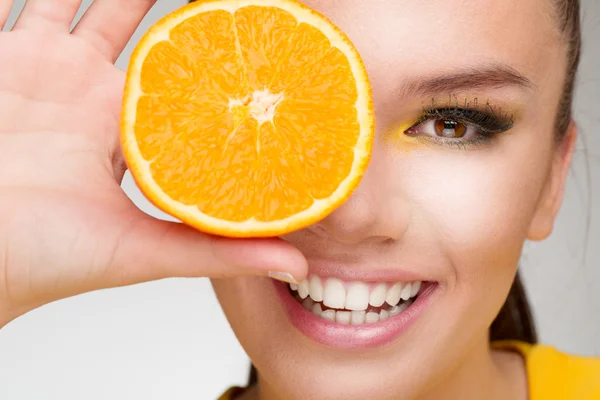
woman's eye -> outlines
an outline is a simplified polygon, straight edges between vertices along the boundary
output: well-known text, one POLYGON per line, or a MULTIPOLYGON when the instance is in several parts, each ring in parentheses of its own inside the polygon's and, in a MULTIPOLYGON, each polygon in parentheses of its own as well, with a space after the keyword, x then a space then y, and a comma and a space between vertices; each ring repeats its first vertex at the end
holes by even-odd
POLYGON ((470 139, 478 136, 478 131, 476 127, 469 124, 466 124, 452 119, 444 118, 431 118, 407 130, 406 134, 413 136, 422 135, 450 139, 470 139))
POLYGON ((447 138, 463 138, 467 131, 467 126, 464 124, 453 120, 445 119, 437 119, 434 124, 435 129, 435 133, 439 136, 447 138))

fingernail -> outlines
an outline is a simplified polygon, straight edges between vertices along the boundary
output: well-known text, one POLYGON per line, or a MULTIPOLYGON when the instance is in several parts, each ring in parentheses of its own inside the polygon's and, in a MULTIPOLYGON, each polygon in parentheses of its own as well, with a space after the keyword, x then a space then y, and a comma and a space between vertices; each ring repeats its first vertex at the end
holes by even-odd
POLYGON ((281 272, 269 271, 268 274, 269 277, 274 279, 288 283, 291 283, 298 284, 298 283, 290 273, 285 272, 281 272))

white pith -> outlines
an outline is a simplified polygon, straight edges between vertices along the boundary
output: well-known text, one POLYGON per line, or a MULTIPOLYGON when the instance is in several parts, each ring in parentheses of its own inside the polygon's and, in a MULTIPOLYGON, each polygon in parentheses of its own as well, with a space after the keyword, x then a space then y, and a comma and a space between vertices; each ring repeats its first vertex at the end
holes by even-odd
POLYGON ((272 122, 275 115, 275 110, 277 106, 283 99, 283 94, 273 94, 268 89, 255 91, 252 96, 242 99, 230 99, 229 104, 229 109, 232 110, 235 108, 243 108, 247 110, 247 114, 253 118, 261 125, 266 122, 272 122))

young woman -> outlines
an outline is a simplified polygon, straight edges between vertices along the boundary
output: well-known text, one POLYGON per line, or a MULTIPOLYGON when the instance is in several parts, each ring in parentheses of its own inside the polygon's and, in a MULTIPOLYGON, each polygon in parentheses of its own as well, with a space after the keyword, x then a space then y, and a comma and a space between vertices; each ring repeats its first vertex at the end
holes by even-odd
MULTIPOLYGON (((224 399, 462 399, 575 399, 600 399, 600 361, 565 355, 535 343, 535 334, 516 271, 524 240, 542 240, 550 234, 561 200, 577 132, 571 117, 571 101, 580 48, 579 4, 577 0, 343 0, 304 0, 343 29, 363 55, 373 88, 378 127, 373 159, 362 182, 349 201, 320 223, 283 238, 264 240, 232 240, 207 236, 181 225, 156 220, 135 209, 118 186, 125 170, 118 144, 118 122, 124 74, 112 65, 154 0, 96 0, 71 33, 70 25, 82 0, 29 0, 12 31, 0 33, 0 286, 0 326, 45 303, 93 290, 174 276, 207 276, 215 278, 213 286, 234 331, 256 367, 248 390, 229 390, 224 399), (300 284, 275 281, 267 275, 300 284)), ((4 24, 13 1, 0 0, 0 27, 4 24)))

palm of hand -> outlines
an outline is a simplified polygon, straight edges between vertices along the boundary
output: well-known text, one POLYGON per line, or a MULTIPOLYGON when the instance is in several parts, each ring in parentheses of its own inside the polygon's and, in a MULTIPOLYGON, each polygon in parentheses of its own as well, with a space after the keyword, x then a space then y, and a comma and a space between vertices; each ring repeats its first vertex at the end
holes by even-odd
POLYGON ((29 309, 56 299, 93 289, 127 282, 102 282, 102 276, 114 275, 126 260, 120 259, 119 250, 133 229, 146 229, 150 223, 128 200, 118 185, 125 170, 119 150, 119 116, 125 75, 115 67, 110 59, 88 41, 65 30, 32 29, 28 27, 0 34, 0 53, 5 62, 0 63, 0 147, 3 152, 0 161, 0 289, 0 304, 29 309))

